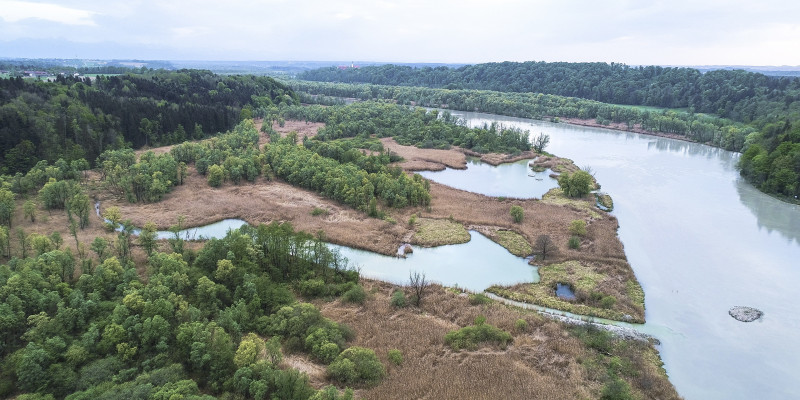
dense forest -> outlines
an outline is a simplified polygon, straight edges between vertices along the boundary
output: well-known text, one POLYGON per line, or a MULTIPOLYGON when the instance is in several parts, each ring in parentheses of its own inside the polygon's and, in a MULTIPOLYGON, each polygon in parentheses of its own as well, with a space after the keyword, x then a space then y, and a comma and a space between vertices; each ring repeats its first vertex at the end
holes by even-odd
POLYGON ((744 153, 739 166, 743 176, 763 191, 789 199, 800 197, 800 78, 775 77, 739 70, 719 70, 702 73, 692 68, 632 67, 623 64, 581 63, 505 62, 473 65, 456 68, 415 68, 391 65, 345 69, 320 69, 299 74, 298 78, 319 81, 380 84, 394 86, 333 84, 292 82, 296 90, 307 92, 302 101, 331 101, 324 96, 340 96, 367 99, 391 99, 399 102, 532 118, 558 117, 565 118, 596 119, 601 125, 611 122, 625 123, 628 129, 637 128, 650 132, 678 134, 696 141, 744 153), (661 111, 644 108, 640 106, 664 107, 661 111))
POLYGON ((340 256, 310 234, 295 232, 289 224, 272 224, 232 231, 223 239, 211 239, 199 252, 177 245, 170 254, 150 249, 146 276, 139 276, 129 251, 134 237, 121 231, 118 240, 110 245, 100 236, 91 245, 98 258, 80 255, 82 273, 76 279, 74 253, 44 236, 33 254, 16 254, 0 271, 0 397, 29 393, 36 399, 56 398, 79 399, 214 399, 210 394, 261 399, 352 399, 352 391, 341 392, 332 386, 317 392, 308 382, 308 377, 296 370, 277 368, 283 356, 282 350, 305 353, 328 366, 330 377, 344 385, 376 384, 386 371, 372 350, 347 346, 354 334, 348 327, 326 319, 312 304, 296 302, 292 289, 309 298, 320 296, 341 296, 346 301, 363 302, 364 290, 357 284, 358 276, 340 256))
POLYGON ((448 112, 428 111, 420 107, 408 107, 379 102, 365 102, 347 105, 321 106, 286 107, 280 111, 284 117, 327 123, 318 133, 317 140, 327 140, 360 136, 364 138, 374 135, 378 137, 392 137, 400 144, 416 146, 422 148, 435 148, 446 149, 453 145, 482 153, 491 152, 517 153, 531 149, 531 143, 527 131, 499 126, 495 124, 477 128, 469 128, 448 112))
POLYGON ((250 118, 253 109, 280 104, 295 104, 298 99, 290 89, 270 78, 250 76, 219 76, 207 71, 184 70, 176 72, 154 71, 144 74, 131 74, 116 76, 99 76, 95 79, 59 75, 53 82, 16 78, 0 79, 0 173, 25 173, 40 160, 55 161, 60 158, 69 161, 80 159, 94 161, 105 149, 163 145, 176 143, 231 129, 242 118, 250 118))
POLYGON ((652 66, 631 67, 624 64, 588 63, 505 62, 470 65, 454 69, 444 67, 430 68, 417 68, 389 65, 345 69, 331 68, 308 71, 298 75, 299 79, 320 81, 432 87, 436 88, 489 90, 507 92, 525 92, 551 94, 595 100, 606 103, 674 108, 691 108, 694 112, 711 113, 738 121, 749 122, 757 120, 775 122, 769 114, 787 115, 791 112, 800 114, 800 104, 791 105, 800 99, 800 79, 781 77, 769 77, 762 74, 736 70, 719 70, 702 73, 696 69, 652 66))
POLYGON ((343 104, 342 97, 356 98, 362 100, 380 100, 397 102, 403 104, 482 112, 525 118, 558 120, 564 118, 593 119, 600 125, 621 124, 627 129, 640 129, 647 132, 675 134, 697 141, 738 152, 744 147, 749 135, 756 131, 753 127, 726 119, 706 114, 669 110, 657 110, 609 104, 596 101, 554 95, 527 93, 517 93, 477 90, 458 90, 364 84, 349 84, 303 81, 288 81, 304 103, 343 104))

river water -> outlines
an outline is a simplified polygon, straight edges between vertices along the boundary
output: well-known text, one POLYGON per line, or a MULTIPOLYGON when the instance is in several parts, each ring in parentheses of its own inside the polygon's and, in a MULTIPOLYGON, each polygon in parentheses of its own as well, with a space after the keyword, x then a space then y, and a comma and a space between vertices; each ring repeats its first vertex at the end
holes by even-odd
MULTIPOLYGON (((534 135, 543 132, 550 135, 549 153, 573 159, 578 166, 591 166, 604 191, 613 197, 615 214, 620 222, 619 234, 629 260, 646 294, 647 331, 661 332, 661 355, 671 380, 681 395, 689 399, 771 399, 800 398, 800 322, 794 304, 800 280, 800 206, 785 203, 765 195, 742 180, 735 169, 738 154, 694 143, 617 131, 476 113, 453 112, 473 126, 494 121, 528 130, 534 135), (763 319, 750 323, 742 323, 730 317, 726 311, 737 305, 753 306, 765 312, 763 319)), ((485 182, 473 180, 469 190, 481 192, 485 182)))
MULTIPOLYGON (((763 194, 742 180, 735 169, 738 154, 698 144, 625 132, 476 113, 452 112, 474 126, 494 121, 528 130, 534 135, 543 132, 550 135, 549 153, 573 159, 579 166, 591 166, 603 190, 614 198, 614 214, 620 221, 619 233, 629 260, 646 294, 646 325, 617 324, 650 334, 661 340, 660 352, 671 381, 686 399, 800 399, 800 321, 793 305, 800 279, 800 206, 785 203, 763 194), (740 305, 756 307, 765 313, 761 320, 742 324, 728 315, 729 308, 740 305)), ((334 245, 369 277, 405 284, 411 271, 425 272, 428 280, 479 291, 493 283, 538 282, 537 270, 481 235, 472 231, 470 243, 417 250, 409 259, 400 259, 334 245)), ((554 185, 546 178, 537 182, 524 162, 493 167, 471 162, 466 169, 425 176, 460 188, 493 196, 540 197, 540 188, 519 192, 518 186, 554 185)), ((222 237, 227 229, 239 227, 245 221, 229 220, 214 224, 214 233, 201 227, 184 231, 182 237, 222 237)), ((171 234, 159 231, 160 238, 171 234)))

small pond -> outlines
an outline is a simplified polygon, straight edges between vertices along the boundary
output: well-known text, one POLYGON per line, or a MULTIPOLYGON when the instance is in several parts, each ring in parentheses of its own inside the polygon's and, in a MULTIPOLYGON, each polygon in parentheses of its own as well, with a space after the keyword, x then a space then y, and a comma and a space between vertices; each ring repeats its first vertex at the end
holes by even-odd
POLYGON ((555 290, 555 294, 560 298, 566 300, 575 300, 576 297, 571 287, 567 284, 557 283, 557 286, 555 290))
POLYGON ((557 180, 550 177, 553 172, 549 168, 541 172, 534 172, 528 165, 531 160, 525 160, 493 166, 482 162, 478 159, 473 157, 467 157, 467 164, 468 174, 463 170, 447 168, 441 171, 422 171, 418 173, 427 179, 461 190, 475 191, 475 186, 478 181, 482 187, 478 192, 487 196, 521 198, 540 198, 551 189, 558 186, 557 180))

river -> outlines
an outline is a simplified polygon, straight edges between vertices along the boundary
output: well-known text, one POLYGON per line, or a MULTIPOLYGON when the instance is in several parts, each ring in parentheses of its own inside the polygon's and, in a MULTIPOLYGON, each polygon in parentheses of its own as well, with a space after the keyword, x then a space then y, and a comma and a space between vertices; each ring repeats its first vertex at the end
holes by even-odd
MULTIPOLYGON (((647 331, 662 331, 664 326, 671 333, 660 335, 662 358, 671 380, 681 395, 689 399, 780 399, 800 397, 800 340, 800 322, 794 304, 800 277, 800 206, 785 203, 765 195, 742 180, 735 168, 739 154, 694 143, 617 131, 476 113, 452 112, 466 120, 472 126, 494 121, 528 130, 534 135, 544 132, 550 136, 549 153, 573 159, 578 166, 591 166, 604 191, 613 197, 615 214, 620 224, 619 234, 629 260, 646 294, 647 331), (765 312, 763 319, 750 323, 742 323, 730 317, 726 311, 737 305, 753 306, 765 312)), ((481 192, 482 182, 473 179, 472 191, 481 192)))
MULTIPOLYGON (((614 213, 620 224, 619 233, 629 261, 644 290, 647 324, 640 326, 619 323, 658 337, 665 367, 678 392, 687 399, 775 399, 800 398, 800 322, 793 301, 800 280, 800 206, 784 203, 762 193, 742 180, 735 168, 738 154, 702 145, 665 138, 601 129, 476 113, 452 112, 474 126, 492 121, 551 136, 548 152, 573 159, 578 166, 591 166, 604 191, 614 198, 614 213), (749 323, 739 322, 728 315, 729 308, 740 305, 756 307, 766 314, 759 320, 749 323)), ((418 250, 406 260, 345 248, 340 248, 367 276, 404 284, 410 271, 426 272, 429 279, 478 291, 492 284, 538 280, 535 269, 479 234, 471 232, 472 240, 465 244, 418 250), (497 268, 487 274, 486 266, 497 268)), ((470 163, 467 169, 425 176, 460 188, 494 196, 536 197, 541 187, 531 192, 506 191, 508 187, 550 185, 554 182, 530 176, 524 162, 496 167, 470 163), (515 184, 508 185, 494 181, 503 179, 515 184)), ((239 227, 244 221, 228 220, 215 224, 217 232, 189 229, 181 235, 219 237, 226 229, 239 227)))

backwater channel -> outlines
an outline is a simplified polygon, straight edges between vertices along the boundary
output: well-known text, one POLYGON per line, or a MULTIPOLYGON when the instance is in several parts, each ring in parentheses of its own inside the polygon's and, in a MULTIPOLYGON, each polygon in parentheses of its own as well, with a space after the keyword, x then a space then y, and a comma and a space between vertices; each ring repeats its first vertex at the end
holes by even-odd
MULTIPOLYGON (((740 178, 735 168, 739 154, 689 142, 625 132, 485 114, 452 111, 473 126, 494 122, 550 135, 549 153, 573 159, 578 166, 591 166, 604 191, 614 198, 614 212, 620 223, 619 233, 629 261, 646 294, 646 325, 599 321, 632 328, 656 337, 662 342, 659 348, 668 373, 679 393, 687 399, 780 399, 800 397, 800 321, 795 304, 800 275, 800 206, 784 203, 758 191, 740 178), (727 310, 736 305, 753 306, 766 314, 756 322, 744 323, 729 317, 727 310)), ((538 282, 537 270, 476 232, 470 232, 472 239, 469 243, 426 249, 417 247, 407 260, 333 245, 368 277, 403 284, 411 271, 424 272, 429 280, 478 292, 495 283, 538 282)), ((467 169, 425 174, 428 178, 463 189, 494 196, 540 198, 542 187, 526 192, 511 191, 530 181, 530 186, 555 185, 547 176, 539 182, 523 162, 492 167, 470 161, 467 169), (496 183, 501 179, 515 184, 496 183)), ((194 237, 221 237, 228 228, 237 228, 245 221, 227 220, 214 224, 215 232, 208 232, 205 227, 188 229, 182 234, 194 237)), ((172 234, 160 231, 159 237, 172 234)))

